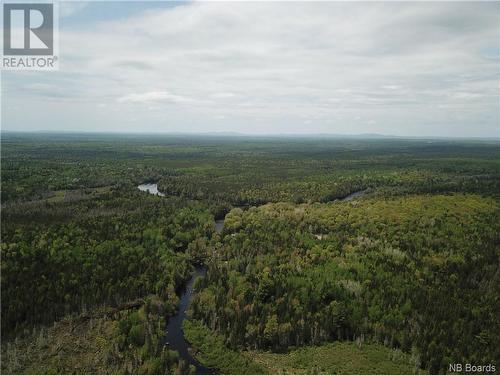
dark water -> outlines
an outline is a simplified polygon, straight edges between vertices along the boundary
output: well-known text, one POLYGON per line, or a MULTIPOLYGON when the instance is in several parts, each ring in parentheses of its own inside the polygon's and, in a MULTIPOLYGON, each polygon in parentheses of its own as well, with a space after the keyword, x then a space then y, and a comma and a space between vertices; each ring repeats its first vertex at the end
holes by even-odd
MULTIPOLYGON (((178 307, 178 313, 170 318, 167 325, 166 334, 166 343, 170 349, 178 351, 180 357, 190 365, 193 365, 196 369, 196 375, 215 374, 215 370, 205 367, 193 358, 189 352, 189 345, 184 336, 182 329, 182 323, 187 317, 186 312, 192 296, 194 280, 198 277, 204 277, 206 273, 206 267, 202 266, 197 266, 193 275, 186 285, 181 295, 178 307)), ((217 233, 221 233, 224 225, 224 219, 215 220, 215 229, 217 233)))
MULTIPOLYGON (((178 352, 180 357, 189 364, 195 366, 197 375, 216 374, 215 370, 205 367, 193 358, 189 352, 189 345, 184 336, 182 329, 183 320, 187 318, 186 312, 189 305, 190 300, 192 296, 194 280, 198 277, 204 277, 206 273, 206 267, 202 266, 197 266, 193 275, 186 285, 181 295, 177 314, 169 319, 167 327, 166 342, 169 348, 178 352)), ((215 220, 215 229, 217 233, 221 233, 224 225, 224 219, 215 220)))
POLYGON ((224 219, 219 219, 221 220, 215 220, 215 230, 217 233, 221 233, 223 229, 224 225, 224 219))
POLYGON ((202 266, 197 266, 193 275, 186 285, 180 297, 177 314, 169 318, 166 330, 166 343, 170 349, 178 352, 180 357, 190 365, 193 365, 196 369, 196 375, 214 374, 215 372, 211 369, 205 367, 193 358, 189 352, 189 343, 185 340, 182 328, 183 320, 187 318, 186 312, 192 295, 194 280, 198 277, 204 277, 206 273, 206 268, 202 266))

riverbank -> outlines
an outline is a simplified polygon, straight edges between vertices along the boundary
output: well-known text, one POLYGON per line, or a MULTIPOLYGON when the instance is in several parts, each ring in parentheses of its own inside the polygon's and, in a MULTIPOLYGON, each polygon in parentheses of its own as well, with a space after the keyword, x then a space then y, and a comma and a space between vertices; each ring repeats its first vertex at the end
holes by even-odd
POLYGON ((169 318, 166 329, 165 343, 169 349, 177 351, 180 358, 186 362, 190 366, 194 366, 196 375, 207 375, 214 374, 214 371, 204 366, 194 359, 190 352, 190 346, 184 335, 183 328, 183 323, 187 318, 187 311, 193 292, 193 285, 196 278, 205 276, 206 272, 206 267, 202 266, 197 266, 193 275, 187 283, 180 296, 177 313, 169 318))

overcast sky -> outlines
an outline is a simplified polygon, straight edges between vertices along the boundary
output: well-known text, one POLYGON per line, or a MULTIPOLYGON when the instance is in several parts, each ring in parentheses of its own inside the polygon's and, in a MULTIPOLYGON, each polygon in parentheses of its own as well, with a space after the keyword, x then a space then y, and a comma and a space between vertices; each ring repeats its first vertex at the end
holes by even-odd
POLYGON ((437 2, 433 3, 246 2, 158 3, 154 2, 132 3, 66 3, 61 3, 60 36, 60 70, 56 72, 2 72, 2 130, 46 130, 152 132, 238 132, 255 134, 282 133, 327 133, 348 134, 371 133, 417 136, 461 136, 500 137, 500 3, 437 2))

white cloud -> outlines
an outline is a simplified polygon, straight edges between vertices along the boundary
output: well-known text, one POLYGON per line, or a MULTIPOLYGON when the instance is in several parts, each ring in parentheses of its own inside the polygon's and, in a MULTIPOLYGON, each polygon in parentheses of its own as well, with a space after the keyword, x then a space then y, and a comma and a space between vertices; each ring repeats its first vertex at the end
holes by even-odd
POLYGON ((64 1, 60 1, 59 4, 59 17, 63 18, 71 16, 76 13, 82 10, 88 6, 88 3, 82 1, 70 0, 66 0, 64 1))
POLYGON ((227 3, 221 2, 194 2, 166 9, 144 12, 132 17, 61 31, 61 71, 56 73, 31 75, 6 73, 4 80, 4 101, 13 106, 22 103, 26 112, 4 111, 7 126, 12 128, 31 124, 57 124, 97 130, 120 127, 132 114, 137 120, 135 126, 121 130, 176 131, 180 128, 193 131, 294 132, 373 133, 456 135, 499 135, 499 61, 491 51, 500 51, 500 3, 443 2, 430 3, 258 2, 227 3), (20 90, 22 80, 35 84, 51 84, 51 89, 20 90), (108 113, 90 114, 87 105, 107 104, 108 113), (46 107, 45 122, 29 121, 40 117, 37 108, 46 107), (314 119, 306 128, 303 119, 314 119), (357 117, 372 120, 363 122, 355 121, 357 117), (138 105, 122 108, 124 103, 138 105))
POLYGON ((212 98, 217 99, 225 99, 232 98, 236 96, 234 93, 228 92, 222 92, 218 93, 212 94, 212 98))
POLYGON ((194 101, 189 98, 183 96, 177 95, 172 94, 166 91, 152 91, 150 92, 138 93, 134 93, 122 96, 117 99, 118 102, 143 103, 159 102, 176 103, 189 103, 194 101))

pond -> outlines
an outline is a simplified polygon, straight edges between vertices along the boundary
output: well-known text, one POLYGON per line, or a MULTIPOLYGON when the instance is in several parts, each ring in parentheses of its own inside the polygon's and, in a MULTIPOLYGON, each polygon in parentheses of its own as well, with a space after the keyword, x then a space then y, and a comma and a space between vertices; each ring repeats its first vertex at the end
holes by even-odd
POLYGON ((142 184, 138 185, 138 189, 141 191, 148 192, 151 194, 161 196, 165 196, 165 194, 164 194, 159 191, 158 192, 158 187, 156 183, 144 183, 146 184, 142 184))

